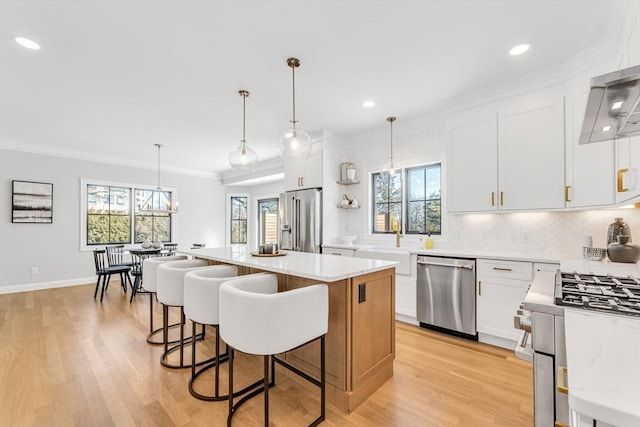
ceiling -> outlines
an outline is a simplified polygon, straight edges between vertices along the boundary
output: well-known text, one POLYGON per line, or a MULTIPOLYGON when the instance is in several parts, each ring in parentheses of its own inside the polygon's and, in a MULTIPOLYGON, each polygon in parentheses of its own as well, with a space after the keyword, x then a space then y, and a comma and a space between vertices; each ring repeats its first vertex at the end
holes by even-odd
POLYGON ((331 1, 186 1, 5 1, 0 1, 0 147, 152 168, 156 167, 155 143, 163 144, 162 169, 217 176, 228 171, 227 154, 240 143, 242 128, 242 100, 237 90, 248 90, 246 125, 247 141, 262 161, 278 157, 276 141, 291 119, 291 70, 285 60, 293 55, 302 61, 296 72, 297 112, 301 127, 308 131, 323 129, 348 137, 386 126, 386 116, 397 115, 398 124, 421 116, 446 100, 558 66, 579 51, 612 36, 607 31, 614 8, 621 0, 441 1, 331 1), (39 51, 24 50, 11 39, 15 35, 27 36, 42 45, 39 51), (508 49, 522 42, 532 43, 531 51, 517 57, 508 56, 508 49), (367 98, 375 101, 377 106, 365 110, 361 105, 367 98))

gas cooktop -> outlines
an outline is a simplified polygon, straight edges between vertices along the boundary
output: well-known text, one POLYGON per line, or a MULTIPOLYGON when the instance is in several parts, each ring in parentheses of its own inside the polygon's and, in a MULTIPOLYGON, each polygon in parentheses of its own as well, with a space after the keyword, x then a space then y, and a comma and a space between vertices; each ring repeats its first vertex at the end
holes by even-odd
POLYGON ((624 315, 640 317, 640 279, 632 276, 624 277, 618 277, 562 272, 558 270, 556 274, 555 287, 555 303, 559 305, 624 315))

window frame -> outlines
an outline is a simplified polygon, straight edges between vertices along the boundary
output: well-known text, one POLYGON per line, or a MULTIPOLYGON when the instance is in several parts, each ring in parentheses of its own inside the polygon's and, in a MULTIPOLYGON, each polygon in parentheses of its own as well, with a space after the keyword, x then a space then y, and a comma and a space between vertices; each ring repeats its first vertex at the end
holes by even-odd
MULTIPOLYGON (((429 231, 421 232, 408 232, 409 210, 409 199, 408 195, 409 187, 408 181, 409 175, 409 171, 419 169, 426 169, 430 167, 439 167, 440 171, 440 232, 431 232, 430 234, 436 236, 442 236, 445 226, 446 212, 444 212, 444 204, 443 200, 444 188, 443 176, 444 170, 444 162, 440 160, 401 168, 395 172, 400 175, 401 195, 401 210, 400 233, 406 235, 419 237, 429 235, 429 231)), ((375 176, 387 172, 385 171, 376 171, 369 174, 370 196, 369 215, 370 223, 368 229, 368 233, 372 236, 395 234, 395 231, 390 231, 391 225, 387 224, 387 231, 375 231, 375 225, 376 199, 375 176)))
MULTIPOLYGON (((376 235, 395 234, 395 231, 390 231, 392 224, 388 224, 389 218, 385 218, 385 227, 388 231, 375 231, 375 225, 376 221, 375 217, 378 204, 376 201, 376 195, 375 176, 389 173, 385 171, 380 171, 371 173, 371 178, 370 182, 371 186, 371 224, 370 233, 376 235)), ((384 203, 389 208, 391 204, 396 205, 400 204, 400 213, 401 217, 399 225, 401 229, 400 232, 403 232, 404 218, 402 218, 404 212, 403 205, 403 201, 404 197, 403 192, 403 177, 401 173, 400 178, 400 202, 392 202, 388 200, 384 203)), ((390 181, 386 184, 389 186, 390 181)))
POLYGON ((280 246, 280 213, 281 209, 280 202, 280 198, 278 194, 268 196, 264 196, 256 197, 255 200, 256 219, 255 223, 256 229, 256 239, 257 245, 261 245, 267 243, 262 241, 263 233, 261 221, 262 217, 261 213, 260 208, 262 202, 267 202, 276 201, 276 243, 280 246))
MULTIPOLYGON (((155 190, 158 188, 153 185, 139 184, 87 178, 80 178, 80 251, 93 251, 94 249, 110 245, 116 243, 88 243, 88 185, 128 188, 130 192, 129 209, 130 227, 129 242, 121 243, 127 248, 137 247, 140 242, 135 243, 135 220, 138 215, 136 215, 135 200, 135 190, 155 190)), ((176 222, 175 215, 170 215, 169 228, 169 241, 175 240, 177 236, 176 222)), ((172 187, 163 187, 162 190, 170 193, 173 201, 177 201, 177 190, 172 187)))
POLYGON ((251 195, 248 193, 226 193, 225 231, 225 245, 234 246, 248 246, 250 243, 249 227, 252 219, 251 206, 251 195), (231 243, 232 235, 232 214, 231 216, 232 208, 232 198, 237 198, 240 197, 246 198, 247 207, 246 218, 246 242, 242 243, 231 243))

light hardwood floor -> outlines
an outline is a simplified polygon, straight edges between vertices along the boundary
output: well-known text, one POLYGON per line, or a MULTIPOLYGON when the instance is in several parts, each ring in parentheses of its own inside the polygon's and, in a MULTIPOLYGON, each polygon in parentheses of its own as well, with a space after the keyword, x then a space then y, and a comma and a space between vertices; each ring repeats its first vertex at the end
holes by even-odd
MULTIPOLYGON (((139 295, 131 305, 115 281, 110 286, 103 303, 93 300, 93 284, 24 293, 0 295, 0 427, 27 426, 224 426, 228 402, 203 402, 191 397, 187 389, 189 369, 179 371, 164 369, 159 362, 161 348, 146 344, 148 328, 148 295, 139 295)), ((513 352, 440 334, 397 321, 395 376, 352 413, 348 415, 328 404, 325 426, 532 426, 532 366, 513 357, 513 352)), ((277 371, 277 384, 270 392, 272 426, 291 426, 306 425, 317 416, 318 388, 304 386, 277 371)), ((262 396, 251 400, 239 410, 233 422, 236 426, 262 425, 262 396)), ((240 376, 235 385, 258 379, 261 372, 261 360, 241 354, 236 364, 240 376)), ((213 332, 211 328, 201 348, 205 356, 212 352, 213 332)), ((205 377, 199 387, 205 388, 211 385, 210 377, 205 377)), ((226 389, 226 365, 223 365, 222 386, 226 389)), ((155 323, 160 326, 161 312, 157 309, 155 323)))

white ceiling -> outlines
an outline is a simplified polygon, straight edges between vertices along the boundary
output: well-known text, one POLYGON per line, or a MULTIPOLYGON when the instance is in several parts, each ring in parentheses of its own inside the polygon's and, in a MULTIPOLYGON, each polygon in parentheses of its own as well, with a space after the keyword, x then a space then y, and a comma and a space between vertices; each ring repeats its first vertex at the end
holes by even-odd
POLYGON ((346 137, 386 126, 386 116, 398 115, 398 122, 417 118, 445 100, 557 66, 583 48, 605 41, 614 4, 620 5, 620 0, 442 1, 306 1, 89 1, 0 1, 0 146, 155 168, 156 156, 154 143, 163 144, 162 169, 189 171, 199 174, 219 174, 228 171, 227 153, 240 143, 243 99, 237 93, 241 88, 252 92, 247 101, 247 141, 262 160, 276 158, 278 134, 287 127, 291 116, 291 71, 284 62, 290 55, 300 58, 302 65, 296 72, 297 112, 301 127, 307 131, 325 129, 346 137), (14 34, 32 38, 43 47, 38 51, 28 51, 12 41, 14 34), (529 53, 511 58, 506 52, 521 41, 533 44, 529 53), (360 104, 367 98, 378 103, 366 111, 360 104))

